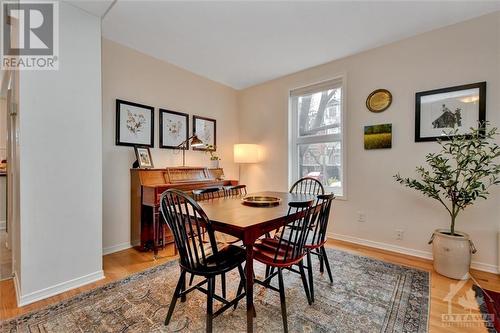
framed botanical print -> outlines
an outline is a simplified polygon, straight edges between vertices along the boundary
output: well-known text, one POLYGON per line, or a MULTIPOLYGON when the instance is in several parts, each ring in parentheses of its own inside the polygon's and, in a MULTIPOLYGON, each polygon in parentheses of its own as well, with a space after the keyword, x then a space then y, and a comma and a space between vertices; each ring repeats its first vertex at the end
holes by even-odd
POLYGON ((216 151, 216 120, 199 116, 193 116, 193 134, 196 134, 199 139, 205 144, 205 148, 199 148, 193 147, 193 150, 202 150, 206 151, 209 150, 216 151), (210 149, 207 146, 214 147, 210 149))
POLYGON ((139 145, 142 146, 154 147, 154 107, 149 106, 117 99, 116 102, 116 134, 115 141, 116 145, 131 146, 139 145))
POLYGON ((139 168, 152 168, 154 167, 149 147, 134 146, 134 148, 139 168))
POLYGON ((458 134, 468 133, 471 127, 476 128, 486 120, 486 81, 470 84, 421 92, 416 93, 415 132, 415 141, 420 142, 424 141, 449 140, 448 134, 452 131, 456 129, 458 134))
MULTIPOLYGON (((159 137, 159 148, 179 149, 183 149, 178 147, 182 143, 188 139, 189 131, 189 114, 179 112, 162 109, 159 109, 159 137)), ((187 147, 184 149, 189 149, 188 143, 182 147, 187 147)))

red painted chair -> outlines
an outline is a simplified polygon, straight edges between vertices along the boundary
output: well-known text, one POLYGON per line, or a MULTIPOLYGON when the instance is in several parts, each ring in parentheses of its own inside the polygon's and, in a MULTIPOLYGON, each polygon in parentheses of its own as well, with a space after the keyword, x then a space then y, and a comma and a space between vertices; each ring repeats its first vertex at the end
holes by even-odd
MULTIPOLYGON (((289 203, 288 215, 289 223, 295 226, 287 232, 282 232, 279 238, 265 238, 258 241, 254 247, 254 259, 264 264, 268 267, 269 272, 264 281, 255 280, 255 282, 272 290, 279 292, 284 330, 288 332, 286 305, 285 296, 285 288, 283 280, 283 269, 290 269, 294 265, 298 265, 305 292, 309 303, 311 303, 308 285, 303 264, 303 259, 306 254, 306 250, 305 246, 310 227, 313 200, 305 202, 293 202, 289 203), (271 280, 277 275, 280 288, 276 288, 270 285, 271 280)), ((242 287, 240 286, 240 292, 242 287)))

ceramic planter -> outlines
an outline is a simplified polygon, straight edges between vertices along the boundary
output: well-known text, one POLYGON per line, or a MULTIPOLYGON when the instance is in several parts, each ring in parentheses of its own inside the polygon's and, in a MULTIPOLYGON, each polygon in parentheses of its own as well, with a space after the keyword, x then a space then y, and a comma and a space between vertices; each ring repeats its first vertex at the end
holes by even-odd
POLYGON ((210 168, 215 169, 219 168, 219 160, 210 160, 210 168))
POLYGON ((434 268, 438 273, 450 278, 461 280, 469 279, 469 272, 471 261, 471 255, 476 252, 473 244, 468 234, 462 232, 456 231, 454 236, 450 235, 450 230, 446 229, 436 229, 429 243, 432 243, 433 249, 433 264, 434 268))

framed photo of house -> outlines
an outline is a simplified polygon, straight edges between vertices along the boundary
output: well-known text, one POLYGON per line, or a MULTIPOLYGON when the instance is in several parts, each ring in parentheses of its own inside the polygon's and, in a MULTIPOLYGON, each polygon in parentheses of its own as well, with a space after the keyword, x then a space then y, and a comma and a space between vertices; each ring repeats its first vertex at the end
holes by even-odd
POLYGON ((193 134, 196 134, 199 139, 205 144, 204 148, 193 147, 193 150, 201 150, 206 151, 210 150, 215 151, 216 149, 216 120, 214 119, 198 116, 193 116, 193 134), (214 147, 209 149, 207 146, 214 147))
POLYGON ((143 146, 154 147, 154 107, 149 106, 117 99, 116 102, 116 132, 115 145, 132 146, 138 145, 143 146))
POLYGON ((421 92, 416 93, 415 132, 415 142, 446 140, 450 139, 447 133, 454 130, 458 130, 458 134, 464 134, 472 127, 476 128, 486 120, 486 81, 470 84, 421 92))
MULTIPOLYGON (((182 143, 188 140, 189 134, 189 114, 163 109, 159 109, 159 148, 176 149, 184 149, 177 147, 182 143)), ((182 146, 189 150, 189 142, 182 146)))
POLYGON ((139 168, 152 168, 154 167, 149 147, 134 146, 135 153, 137 160, 139 168))

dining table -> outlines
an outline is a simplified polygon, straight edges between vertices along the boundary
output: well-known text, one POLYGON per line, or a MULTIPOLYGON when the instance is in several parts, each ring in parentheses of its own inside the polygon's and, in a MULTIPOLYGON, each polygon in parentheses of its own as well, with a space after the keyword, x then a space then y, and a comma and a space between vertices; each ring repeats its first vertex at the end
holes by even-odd
POLYGON ((246 267, 245 271, 246 279, 246 298, 247 332, 253 332, 254 306, 253 302, 254 272, 253 260, 254 256, 253 250, 255 242, 263 235, 279 228, 295 220, 294 214, 288 215, 289 210, 288 203, 293 202, 313 201, 315 203, 316 196, 308 194, 281 192, 267 191, 249 194, 246 196, 262 196, 279 198, 279 204, 275 206, 257 207, 245 205, 241 197, 224 197, 198 202, 211 222, 214 230, 241 239, 246 250, 246 267))

